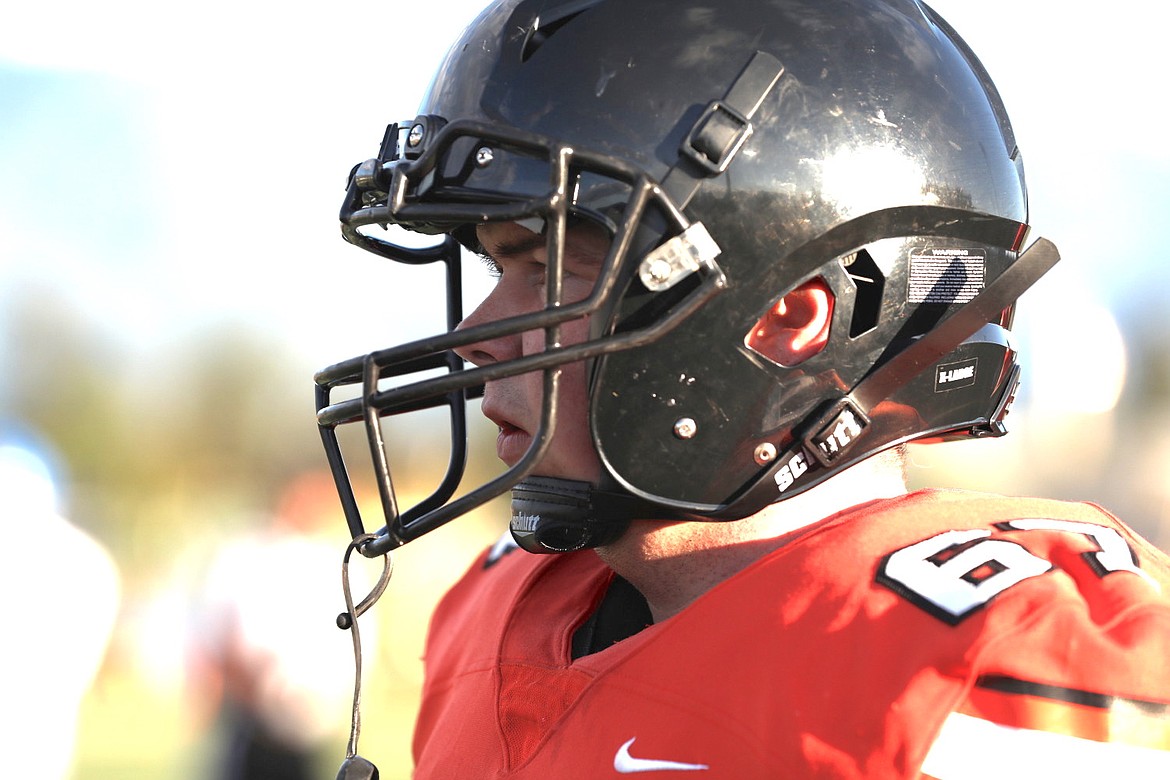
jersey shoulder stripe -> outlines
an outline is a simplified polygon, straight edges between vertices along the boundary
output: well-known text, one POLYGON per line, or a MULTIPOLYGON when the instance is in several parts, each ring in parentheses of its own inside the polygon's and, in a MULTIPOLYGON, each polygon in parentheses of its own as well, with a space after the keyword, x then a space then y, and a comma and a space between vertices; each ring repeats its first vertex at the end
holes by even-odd
POLYGON ((991 721, 1007 727, 1041 730, 1103 742, 1116 742, 1143 748, 1170 751, 1170 707, 1167 703, 1118 697, 1095 692, 1037 683, 1003 676, 986 676, 978 679, 959 712, 991 721))

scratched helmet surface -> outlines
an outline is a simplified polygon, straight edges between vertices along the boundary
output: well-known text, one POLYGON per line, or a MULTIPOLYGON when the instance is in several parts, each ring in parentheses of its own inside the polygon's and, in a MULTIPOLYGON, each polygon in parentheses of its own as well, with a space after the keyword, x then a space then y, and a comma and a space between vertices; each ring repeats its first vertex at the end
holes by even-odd
MULTIPOLYGON (((584 489, 585 520, 529 548, 571 549, 610 540, 630 517, 737 519, 801 491, 870 455, 911 440, 997 435, 1019 371, 1009 333, 1015 296, 1042 271, 1020 271, 1028 219, 1022 163, 1004 107, 988 75, 961 38, 931 8, 910 0, 507 0, 489 6, 452 47, 415 119, 390 129, 378 157, 355 169, 341 218, 349 241, 403 262, 430 262, 474 242, 472 226, 489 220, 543 219, 553 253, 557 226, 583 218, 604 225, 615 238, 595 294, 580 306, 551 306, 509 326, 514 332, 588 314, 593 338, 582 346, 549 348, 538 362, 468 370, 446 350, 484 338, 473 329, 340 363, 318 374, 319 419, 328 446, 335 426, 363 420, 378 454, 377 419, 431 404, 459 405, 485 380, 523 370, 553 371, 558 360, 589 360, 592 436, 604 467, 601 485, 584 489), (828 342, 821 353, 795 367, 782 366, 751 349, 744 338, 764 311, 787 292, 811 279, 821 279, 836 299, 828 342), (335 405, 328 394, 336 386, 401 376, 424 359, 449 368, 448 375, 335 405), (412 251, 375 235, 367 226, 388 223, 448 238, 443 250, 412 251)), ((455 499, 457 476, 420 506, 399 511, 389 473, 382 478, 386 547, 404 543, 534 474, 537 452, 485 488, 455 499)), ((345 499, 340 455, 331 453, 345 499)))

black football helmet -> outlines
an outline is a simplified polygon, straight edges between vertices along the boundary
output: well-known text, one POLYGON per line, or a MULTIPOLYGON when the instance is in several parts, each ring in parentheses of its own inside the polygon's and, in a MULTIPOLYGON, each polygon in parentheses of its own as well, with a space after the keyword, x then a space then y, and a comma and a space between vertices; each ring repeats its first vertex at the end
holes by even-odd
POLYGON ((999 435, 1019 377, 1009 333, 1016 297, 1059 259, 1054 246, 1041 238, 1029 243, 1022 160, 1000 97, 976 56, 944 20, 917 0, 502 0, 485 9, 449 51, 415 119, 389 126, 377 157, 354 168, 340 216, 346 240, 397 262, 446 264, 449 332, 344 361, 316 375, 318 422, 354 538, 366 533, 336 436, 336 426, 360 422, 367 430, 387 522, 362 552, 373 556, 410 541, 511 488, 514 536, 526 550, 559 552, 607 543, 633 518, 735 520, 807 489, 860 460, 904 442, 999 435), (460 331, 460 246, 474 246, 476 224, 540 219, 550 254, 546 308, 460 331), (460 488, 466 455, 464 405, 484 383, 527 371, 544 374, 542 426, 523 460, 484 485, 460 488), (381 419, 435 406, 449 406, 454 450, 445 480, 434 494, 411 508, 399 508, 381 419), (782 366, 749 348, 744 338, 762 313, 782 295, 810 279, 822 279, 836 298, 829 340, 823 352, 795 367, 782 366), (598 486, 542 477, 536 472, 557 421, 558 369, 572 361, 589 361, 591 431, 604 471, 598 486), (566 224, 585 219, 607 228, 613 241, 592 296, 564 303, 559 281, 566 224), (544 331, 543 352, 469 369, 452 348, 531 330, 544 331), (387 224, 442 237, 436 246, 412 249, 379 230, 387 224), (592 336, 582 343, 560 344, 560 325, 587 315, 592 336), (330 394, 344 384, 360 387, 359 396, 335 401, 330 394))

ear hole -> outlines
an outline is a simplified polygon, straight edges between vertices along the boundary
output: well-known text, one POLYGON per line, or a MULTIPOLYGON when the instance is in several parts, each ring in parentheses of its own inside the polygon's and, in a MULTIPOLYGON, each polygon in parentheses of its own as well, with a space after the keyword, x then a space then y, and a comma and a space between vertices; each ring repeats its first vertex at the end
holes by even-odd
POLYGON ((770 304, 745 337, 745 344, 756 353, 782 367, 793 367, 821 352, 828 344, 835 301, 832 290, 822 277, 818 277, 805 282, 770 304))
POLYGON ((843 259, 842 263, 848 275, 855 285, 856 292, 849 332, 850 338, 855 338, 875 328, 879 318, 883 296, 885 281, 884 275, 865 248, 843 259))

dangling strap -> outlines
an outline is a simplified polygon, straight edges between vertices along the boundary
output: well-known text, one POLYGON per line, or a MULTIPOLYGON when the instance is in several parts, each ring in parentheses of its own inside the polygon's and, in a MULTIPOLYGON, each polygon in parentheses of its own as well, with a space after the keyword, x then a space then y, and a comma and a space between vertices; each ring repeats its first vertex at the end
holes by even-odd
POLYGON ((355 666, 355 679, 350 732, 345 759, 337 776, 339 780, 378 780, 378 771, 373 764, 357 755, 358 742, 360 734, 360 714, 362 671, 362 656, 358 618, 374 604, 387 588, 393 569, 393 562, 389 553, 383 554, 384 566, 378 581, 368 595, 355 607, 350 584, 349 563, 352 553, 376 537, 372 534, 363 534, 353 539, 344 555, 342 569, 342 586, 346 611, 337 616, 336 623, 339 628, 350 630, 354 650, 355 666))

